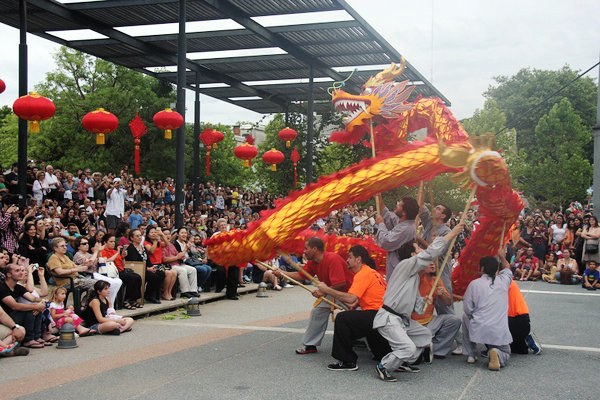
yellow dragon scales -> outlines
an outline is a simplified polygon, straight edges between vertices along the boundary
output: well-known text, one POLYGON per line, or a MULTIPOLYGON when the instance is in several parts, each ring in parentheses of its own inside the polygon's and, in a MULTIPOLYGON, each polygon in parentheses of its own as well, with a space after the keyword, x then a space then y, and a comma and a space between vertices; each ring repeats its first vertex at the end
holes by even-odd
MULTIPOLYGON (((418 98, 411 103, 407 101, 415 87, 406 82, 394 82, 395 78, 401 75, 405 64, 403 60, 401 66, 392 65, 367 81, 359 95, 353 95, 336 88, 332 94, 333 106, 339 111, 346 114, 343 121, 347 130, 333 133, 329 140, 340 143, 358 144, 367 133, 372 133, 377 156, 363 161, 330 176, 322 177, 316 182, 278 202, 275 209, 262 212, 260 220, 251 223, 246 230, 223 233, 205 242, 211 259, 222 265, 232 265, 271 258, 280 250, 301 252, 301 239, 307 235, 304 231, 317 219, 348 204, 369 199, 374 195, 402 185, 412 186, 445 172, 458 172, 456 178, 463 181, 464 186, 477 185, 477 198, 480 209, 480 225, 463 251, 458 268, 452 273, 456 293, 461 296, 469 281, 476 277, 478 259, 485 255, 495 255, 500 244, 502 231, 508 235, 508 229, 515 221, 522 207, 521 199, 512 189, 506 166, 500 154, 493 150, 493 138, 485 137, 471 139, 441 100, 437 98, 418 98), (408 134, 423 128, 428 129, 425 141, 411 143, 407 142, 408 134)), ((369 249, 379 263, 383 261, 386 252, 370 244, 369 249)), ((332 238, 325 243, 332 248, 340 249, 335 243, 348 243, 348 238, 332 238)))

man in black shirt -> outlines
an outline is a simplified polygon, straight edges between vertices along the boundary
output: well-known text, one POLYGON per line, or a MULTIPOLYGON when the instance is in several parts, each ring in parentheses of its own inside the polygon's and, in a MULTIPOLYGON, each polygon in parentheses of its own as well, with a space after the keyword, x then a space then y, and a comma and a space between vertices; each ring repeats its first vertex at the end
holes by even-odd
POLYGON ((4 311, 13 319, 16 324, 22 325, 25 329, 25 336, 23 346, 38 348, 45 346, 37 341, 41 338, 41 319, 45 306, 45 301, 36 302, 36 298, 17 282, 25 278, 25 267, 21 265, 9 264, 5 269, 5 274, 6 278, 4 282, 0 282, 0 304, 4 311), (32 302, 31 304, 18 303, 15 299, 22 297, 32 302))

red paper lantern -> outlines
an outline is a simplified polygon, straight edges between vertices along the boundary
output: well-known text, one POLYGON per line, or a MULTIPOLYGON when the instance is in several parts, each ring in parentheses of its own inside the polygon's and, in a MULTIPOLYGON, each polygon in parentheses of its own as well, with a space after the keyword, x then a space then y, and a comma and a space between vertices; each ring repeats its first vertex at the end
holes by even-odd
POLYGON ((159 112, 154 115, 153 120, 154 124, 160 129, 165 130, 165 139, 172 139, 172 130, 176 130, 182 126, 184 122, 183 116, 176 111, 174 111, 170 108, 167 108, 159 112))
POLYGON ((271 164, 271 169, 272 171, 276 171, 276 165, 280 163, 284 160, 284 154, 281 152, 273 148, 269 151, 265 152, 262 157, 263 157, 263 161, 266 163, 271 164))
POLYGON ((290 148, 291 144, 291 141, 295 140, 297 136, 297 132, 293 129, 286 127, 286 128, 281 130, 278 134, 279 139, 286 142, 286 147, 290 148))
POLYGON ((101 108, 99 108, 94 111, 88 113, 83 117, 82 122, 85 129, 93 133, 96 133, 96 145, 105 145, 105 134, 112 132, 117 129, 119 122, 117 117, 113 114, 101 108))
POLYGON ((222 132, 218 131, 212 131, 213 137, 213 148, 216 149, 217 147, 217 143, 221 142, 224 138, 224 134, 222 132))
POLYGON ((47 98, 44 97, 35 92, 30 92, 29 94, 21 97, 13 103, 13 112, 22 119, 30 121, 29 126, 29 131, 32 133, 39 133, 39 121, 45 120, 50 118, 54 115, 56 108, 53 102, 47 98))
POLYGON ((206 168, 207 176, 210 176, 210 153, 211 147, 214 141, 214 137, 213 132, 208 125, 207 125, 206 129, 199 135, 199 139, 202 141, 205 146, 207 150, 206 161, 206 168))
POLYGON ((300 157, 299 153, 296 148, 294 148, 291 154, 291 159, 293 163, 294 169, 294 175, 295 183, 295 187, 297 187, 297 163, 300 159, 300 157))
POLYGON ((5 82, 1 79, 0 80, 0 93, 3 93, 5 91, 6 87, 6 86, 5 82))
POLYGON ((238 146, 234 149, 234 155, 238 158, 244 160, 244 167, 251 167, 251 160, 258 155, 258 150, 254 145, 253 147, 254 139, 252 136, 246 136, 246 143, 242 144, 238 146))

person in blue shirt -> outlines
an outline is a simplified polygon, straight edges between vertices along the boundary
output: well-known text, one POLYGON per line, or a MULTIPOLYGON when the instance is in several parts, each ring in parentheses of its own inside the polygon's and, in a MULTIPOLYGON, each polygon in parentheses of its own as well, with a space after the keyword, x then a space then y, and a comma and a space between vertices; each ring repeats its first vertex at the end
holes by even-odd
POLYGON ((589 290, 593 290, 600 289, 600 273, 597 269, 597 263, 593 260, 588 260, 587 264, 587 268, 584 272, 582 281, 583 283, 583 287, 589 290))
POLYGON ((137 203, 133 205, 133 211, 130 215, 127 222, 130 224, 131 229, 137 229, 139 225, 143 223, 143 217, 141 213, 141 205, 137 203))

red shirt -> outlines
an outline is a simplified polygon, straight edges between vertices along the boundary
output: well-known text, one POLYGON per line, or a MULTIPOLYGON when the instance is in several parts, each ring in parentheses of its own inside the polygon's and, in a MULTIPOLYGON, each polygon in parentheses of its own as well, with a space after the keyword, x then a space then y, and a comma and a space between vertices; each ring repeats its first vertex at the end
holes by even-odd
POLYGON ((346 284, 339 290, 346 292, 352 284, 354 273, 348 269, 346 261, 341 257, 335 253, 329 252, 324 252, 322 261, 318 264, 311 260, 305 265, 304 270, 310 274, 311 276, 316 275, 318 279, 326 284, 330 287, 342 283, 346 284))
MULTIPOLYGON (((534 265, 539 267, 541 264, 540 265, 540 260, 536 257, 535 256, 531 256, 531 260, 534 265)), ((525 258, 526 260, 527 256, 522 256, 520 259, 520 261, 522 264, 525 263, 525 258)))
MULTIPOLYGON (((162 246, 162 242, 159 242, 153 254, 150 254, 149 250, 147 253, 150 261, 152 265, 161 264, 162 262, 162 252, 163 248, 162 246)), ((152 246, 152 243, 146 241, 145 243, 144 241, 144 246, 149 245, 147 246, 152 246)))

